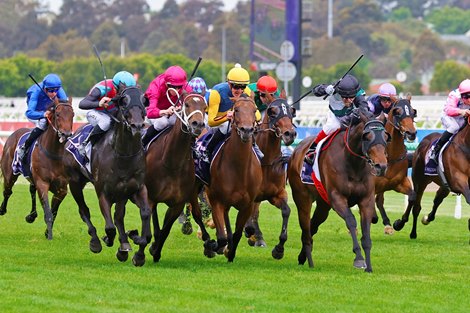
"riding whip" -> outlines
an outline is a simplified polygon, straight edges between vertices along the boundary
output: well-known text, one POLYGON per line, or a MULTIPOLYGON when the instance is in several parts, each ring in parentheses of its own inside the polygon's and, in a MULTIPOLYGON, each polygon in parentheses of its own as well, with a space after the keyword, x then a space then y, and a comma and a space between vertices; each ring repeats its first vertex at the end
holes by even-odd
MULTIPOLYGON (((186 87, 191 79, 192 79, 196 72, 198 68, 201 61, 202 61, 202 57, 198 57, 198 59, 192 72, 189 78, 184 86, 182 87, 184 91, 186 88, 186 87)), ((182 96, 182 93, 181 93, 178 98, 176 102, 176 104, 178 104, 182 96)))
MULTIPOLYGON (((361 54, 360 56, 353 64, 348 70, 334 85, 334 89, 336 89, 336 88, 341 81, 356 65, 362 58, 365 55, 361 54)), ((324 100, 328 98, 329 94, 328 94, 324 96, 324 100)))
POLYGON ((28 75, 39 88, 46 96, 48 98, 52 101, 52 100, 49 96, 44 90, 42 87, 41 89, 41 87, 32 75, 30 72, 28 75))

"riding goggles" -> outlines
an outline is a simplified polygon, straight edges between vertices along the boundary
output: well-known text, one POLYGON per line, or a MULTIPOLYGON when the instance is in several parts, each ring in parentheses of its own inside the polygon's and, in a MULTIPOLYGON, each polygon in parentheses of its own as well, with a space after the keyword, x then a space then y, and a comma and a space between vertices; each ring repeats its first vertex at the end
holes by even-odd
POLYGON ((391 98, 389 97, 380 96, 380 98, 379 96, 380 101, 389 102, 391 102, 391 98))
POLYGON ((247 85, 239 84, 231 84, 231 88, 237 90, 241 90, 239 89, 243 90, 245 89, 247 85))
POLYGON ((470 97, 470 93, 464 93, 466 94, 462 94, 461 97, 461 98, 465 99, 469 99, 470 97))
POLYGON ((60 87, 56 88, 45 88, 46 92, 51 93, 57 93, 59 91, 60 87))

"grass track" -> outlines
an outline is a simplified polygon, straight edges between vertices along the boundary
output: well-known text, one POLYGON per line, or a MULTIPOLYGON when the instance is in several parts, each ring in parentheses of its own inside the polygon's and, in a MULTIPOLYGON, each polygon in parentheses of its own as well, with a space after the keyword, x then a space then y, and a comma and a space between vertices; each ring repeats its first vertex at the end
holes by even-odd
MULTIPOLYGON (((285 255, 281 261, 271 258, 271 249, 277 241, 281 223, 280 212, 266 203, 262 204, 260 222, 269 247, 265 249, 249 247, 243 237, 233 264, 227 263, 223 255, 209 260, 202 255, 202 243, 194 235, 184 236, 176 223, 165 245, 160 263, 154 263, 148 251, 146 264, 141 268, 135 268, 130 261, 121 264, 115 257, 117 245, 111 248, 103 247, 101 254, 93 254, 88 249, 89 236, 71 196, 67 196, 60 209, 54 230, 54 239, 48 242, 44 237, 44 226, 42 209, 36 222, 28 225, 23 218, 29 211, 29 193, 26 185, 18 183, 10 200, 7 214, 0 217, 0 268, 0 283, 2 294, 0 298, 0 312, 224 312, 469 312, 470 249, 467 222, 469 215, 468 204, 463 204, 463 218, 459 220, 452 218, 455 199, 446 200, 433 223, 428 226, 418 225, 418 240, 409 240, 410 222, 402 231, 391 236, 384 236, 382 224, 372 226, 372 262, 374 273, 367 274, 352 267, 351 241, 342 220, 333 212, 314 238, 314 269, 297 265, 297 255, 300 250, 300 233, 295 205, 291 203, 292 212, 285 255)), ((399 217, 403 209, 403 196, 392 193, 386 193, 386 202, 392 221, 399 217)), ((93 189, 86 189, 86 196, 92 209, 92 218, 101 237, 104 233, 103 224, 93 189)), ((136 208, 129 205, 126 223, 129 229, 140 227, 136 208)), ((433 194, 425 195, 424 210, 428 213, 433 194)), ((159 215, 163 218, 162 206, 159 215)), ((237 210, 232 210, 232 218, 237 210)))

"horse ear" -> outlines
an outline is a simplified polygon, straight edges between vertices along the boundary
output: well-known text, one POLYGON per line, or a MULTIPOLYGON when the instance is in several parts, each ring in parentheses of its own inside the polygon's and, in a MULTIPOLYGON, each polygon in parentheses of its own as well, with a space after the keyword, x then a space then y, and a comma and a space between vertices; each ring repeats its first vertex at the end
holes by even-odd
POLYGON ((406 95, 406 98, 409 102, 411 100, 412 96, 412 95, 409 91, 406 95))
POLYGON ((280 96, 279 97, 283 99, 287 99, 287 97, 285 89, 282 89, 280 93, 280 96))

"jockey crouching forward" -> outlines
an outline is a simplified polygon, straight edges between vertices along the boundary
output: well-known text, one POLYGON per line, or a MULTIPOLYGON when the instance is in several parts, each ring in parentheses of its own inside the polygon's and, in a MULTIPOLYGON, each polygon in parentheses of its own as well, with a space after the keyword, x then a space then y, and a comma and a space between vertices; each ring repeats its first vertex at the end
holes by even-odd
POLYGON ((117 107, 111 101, 116 95, 120 82, 128 87, 132 87, 136 86, 136 81, 133 75, 126 71, 120 71, 114 75, 112 80, 101 81, 92 87, 88 95, 80 101, 79 108, 85 110, 89 110, 86 115, 88 121, 93 127, 91 132, 78 148, 78 150, 83 157, 86 157, 86 146, 90 141, 93 146, 98 140, 111 126, 111 119, 110 114, 115 114, 117 107))
POLYGON ((32 144, 46 129, 49 121, 47 120, 49 112, 47 109, 54 99, 57 98, 60 100, 67 100, 67 95, 63 89, 60 77, 56 74, 51 73, 45 76, 43 80, 39 85, 33 84, 27 91, 27 109, 25 114, 29 121, 35 124, 36 126, 31 132, 23 145, 18 147, 18 157, 22 162, 32 144))
POLYGON ((174 113, 177 108, 178 100, 183 92, 183 90, 187 92, 191 92, 191 87, 187 86, 187 78, 186 73, 180 66, 170 66, 166 71, 155 78, 150 84, 145 93, 145 95, 149 100, 149 106, 147 109, 147 117, 152 124, 147 130, 142 140, 143 146, 146 147, 155 136, 162 130, 168 126, 175 124, 176 120, 174 113))
MULTIPOLYGON (((233 116, 233 112, 232 110, 235 100, 240 97, 243 93, 250 95, 252 91, 246 86, 249 84, 250 78, 249 74, 246 70, 242 68, 240 64, 236 64, 227 74, 227 82, 220 83, 214 86, 210 91, 208 107, 208 124, 212 131, 212 136, 206 148, 205 154, 206 152, 205 158, 209 159, 218 143, 224 139, 229 131, 230 127, 230 122, 233 116)), ((262 158, 263 154, 255 142, 253 137, 253 145, 256 152, 259 157, 262 158)), ((257 109, 256 114, 256 120, 260 122, 261 115, 257 109)))
POLYGON ((341 125, 348 125, 350 121, 354 108, 359 108, 368 111, 368 104, 364 97, 365 93, 361 88, 359 82, 354 76, 348 74, 339 82, 336 88, 332 85, 321 84, 314 87, 313 90, 314 95, 318 97, 329 95, 329 111, 327 116, 327 120, 323 127, 308 150, 305 159, 305 161, 311 165, 313 165, 315 150, 318 143, 329 135, 340 129, 341 125))

